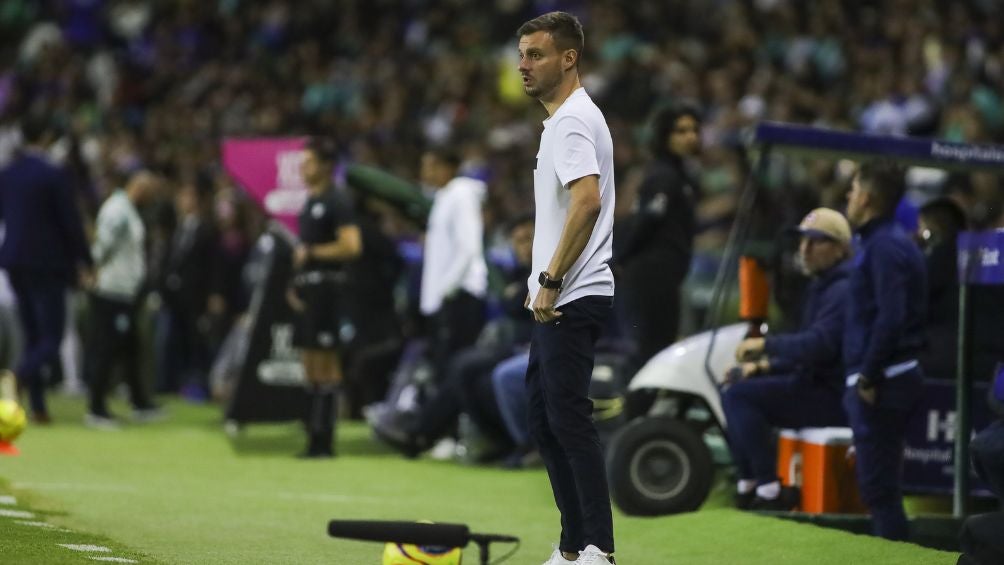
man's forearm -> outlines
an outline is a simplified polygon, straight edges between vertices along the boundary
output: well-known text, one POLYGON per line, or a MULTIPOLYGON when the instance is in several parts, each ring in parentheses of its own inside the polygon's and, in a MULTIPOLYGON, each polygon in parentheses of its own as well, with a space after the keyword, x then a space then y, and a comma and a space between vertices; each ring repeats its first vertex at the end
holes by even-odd
POLYGON ((569 189, 573 192, 568 214, 556 249, 548 266, 548 271, 551 276, 557 279, 563 278, 571 267, 579 257, 590 239, 601 209, 597 176, 588 176, 573 182, 569 189))
POLYGON ((315 259, 333 261, 341 261, 353 259, 359 256, 361 251, 356 245, 341 241, 329 242, 331 243, 317 244, 310 246, 310 256, 315 259))

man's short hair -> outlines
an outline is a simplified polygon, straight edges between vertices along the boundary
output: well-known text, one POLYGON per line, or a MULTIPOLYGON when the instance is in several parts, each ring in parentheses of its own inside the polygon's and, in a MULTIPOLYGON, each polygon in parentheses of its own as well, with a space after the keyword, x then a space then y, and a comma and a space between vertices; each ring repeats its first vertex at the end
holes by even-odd
POLYGON ((894 162, 887 160, 878 160, 862 163, 858 170, 858 181, 862 188, 878 198, 881 215, 890 215, 894 213, 906 190, 905 169, 894 162))
POLYGON ((325 137, 312 137, 306 144, 304 149, 313 153, 321 161, 327 164, 334 164, 337 158, 338 151, 337 146, 333 140, 325 137))
POLYGON ((509 219, 509 220, 506 224, 506 231, 511 234, 511 232, 520 227, 527 224, 533 225, 535 222, 535 215, 532 213, 523 213, 509 219))
POLYGON ((425 151, 425 153, 433 156, 437 161, 454 169, 459 169, 462 162, 462 158, 459 150, 452 146, 448 145, 439 145, 428 147, 425 151))
POLYGON ((526 22, 517 29, 517 37, 521 37, 540 31, 548 32, 560 52, 571 48, 577 52, 576 65, 584 47, 584 33, 580 22, 575 16, 566 12, 556 11, 541 15, 526 22))

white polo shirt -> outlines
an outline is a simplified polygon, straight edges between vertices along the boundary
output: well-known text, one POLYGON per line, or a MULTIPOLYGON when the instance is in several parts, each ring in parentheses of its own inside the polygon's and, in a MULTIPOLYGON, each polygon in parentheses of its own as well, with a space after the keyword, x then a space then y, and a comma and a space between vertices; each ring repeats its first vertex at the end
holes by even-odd
POLYGON ((487 291, 488 272, 483 252, 483 239, 482 204, 488 190, 484 182, 471 178, 457 177, 435 193, 432 208, 430 212, 424 247, 424 261, 420 297, 420 309, 423 314, 430 315, 438 312, 444 300, 460 289, 482 299, 487 291))
POLYGON ((598 175, 601 209, 589 240, 582 252, 564 277, 564 287, 555 306, 560 306, 583 297, 593 295, 614 296, 614 279, 608 264, 612 256, 612 237, 615 194, 612 138, 602 113, 581 86, 567 98, 552 116, 545 120, 534 175, 536 214, 532 261, 533 269, 528 281, 531 307, 539 290, 539 272, 547 270, 558 244, 567 217, 571 199, 568 187, 571 182, 589 175, 598 175))

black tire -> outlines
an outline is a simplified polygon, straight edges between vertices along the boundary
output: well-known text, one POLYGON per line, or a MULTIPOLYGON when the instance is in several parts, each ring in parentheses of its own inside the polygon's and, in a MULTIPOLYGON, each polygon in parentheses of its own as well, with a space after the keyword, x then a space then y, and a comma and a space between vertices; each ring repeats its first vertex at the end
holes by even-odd
POLYGON ((694 511, 706 500, 712 486, 714 471, 712 456, 699 432, 685 422, 663 417, 642 417, 631 422, 614 436, 607 451, 606 463, 611 495, 615 504, 626 514, 652 516, 694 511))

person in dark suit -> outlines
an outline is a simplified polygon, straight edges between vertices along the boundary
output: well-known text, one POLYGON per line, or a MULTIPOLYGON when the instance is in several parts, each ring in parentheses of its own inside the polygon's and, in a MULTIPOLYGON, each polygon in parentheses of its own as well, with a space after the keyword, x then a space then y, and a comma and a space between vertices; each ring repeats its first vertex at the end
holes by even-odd
POLYGON ((63 335, 66 316, 65 291, 79 281, 87 284, 93 279, 91 258, 69 175, 46 159, 45 150, 51 138, 47 124, 38 117, 29 117, 20 124, 24 145, 10 164, 0 172, 0 219, 5 225, 5 233, 0 251, 0 268, 6 270, 17 300, 19 314, 25 337, 25 349, 16 372, 21 387, 28 390, 34 422, 48 423, 50 419, 45 400, 45 384, 59 372, 59 348, 63 335))
POLYGON ((181 386, 185 396, 197 400, 205 398, 206 385, 205 381, 209 359, 206 315, 211 293, 217 278, 217 269, 219 254, 219 236, 206 211, 207 187, 193 179, 182 184, 176 196, 175 204, 178 220, 165 257, 160 291, 163 302, 160 324, 158 389, 162 392, 177 392, 181 386))

